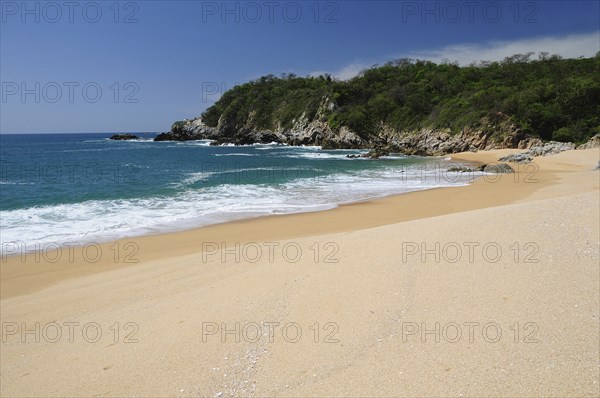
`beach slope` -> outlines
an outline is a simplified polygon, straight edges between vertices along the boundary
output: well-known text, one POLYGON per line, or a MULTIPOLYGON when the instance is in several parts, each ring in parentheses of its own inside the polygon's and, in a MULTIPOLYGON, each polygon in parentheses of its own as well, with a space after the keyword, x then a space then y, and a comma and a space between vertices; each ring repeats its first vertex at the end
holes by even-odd
MULTIPOLYGON (((95 264, 12 259, 2 263, 2 299, 0 303, 2 327, 0 390, 2 396, 590 396, 599 396, 600 288, 600 173, 593 170, 600 156, 598 148, 537 158, 531 167, 513 165, 519 173, 477 180, 471 186, 417 192, 318 213, 263 218, 179 233, 135 239, 137 265, 104 257, 95 264)), ((460 160, 492 162, 512 150, 457 154, 460 160)))

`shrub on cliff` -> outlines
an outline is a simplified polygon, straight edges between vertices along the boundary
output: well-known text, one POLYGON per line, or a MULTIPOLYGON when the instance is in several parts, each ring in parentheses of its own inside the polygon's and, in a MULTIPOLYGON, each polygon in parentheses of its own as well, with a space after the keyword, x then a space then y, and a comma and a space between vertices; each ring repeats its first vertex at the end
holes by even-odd
POLYGON ((567 127, 563 127, 555 131, 552 135, 552 140, 562 142, 572 142, 576 141, 576 138, 571 129, 567 127))
POLYGON ((325 98, 334 103, 321 115, 334 130, 346 126, 364 138, 377 133, 382 123, 397 131, 417 131, 423 128, 446 129, 454 133, 477 126, 484 118, 492 123, 505 123, 507 119, 525 132, 543 139, 571 140, 581 142, 592 136, 600 121, 600 55, 585 59, 564 59, 543 54, 536 60, 531 59, 532 53, 515 55, 500 62, 484 62, 463 67, 452 64, 442 64, 404 59, 394 61, 362 71, 358 76, 346 81, 337 81, 329 76, 309 77, 283 75, 279 78, 271 75, 234 87, 201 116, 208 126, 217 126, 219 120, 230 129, 276 130, 280 127, 287 129, 304 114, 309 119, 315 118, 325 98))

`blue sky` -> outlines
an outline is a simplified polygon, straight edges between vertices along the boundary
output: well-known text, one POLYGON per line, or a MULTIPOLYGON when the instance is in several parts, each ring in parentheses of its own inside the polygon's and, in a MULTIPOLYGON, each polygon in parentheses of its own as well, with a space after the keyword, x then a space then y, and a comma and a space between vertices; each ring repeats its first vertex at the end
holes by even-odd
POLYGON ((166 131, 173 121, 197 116, 217 99, 221 92, 234 85, 266 74, 295 73, 301 75, 329 73, 343 79, 351 77, 365 67, 405 56, 439 61, 446 58, 464 64, 483 59, 492 60, 516 53, 548 51, 568 57, 591 56, 600 50, 599 1, 280 1, 233 2, 211 1, 75 1, 71 2, 9 1, 1 0, 0 77, 2 84, 0 133, 166 131))

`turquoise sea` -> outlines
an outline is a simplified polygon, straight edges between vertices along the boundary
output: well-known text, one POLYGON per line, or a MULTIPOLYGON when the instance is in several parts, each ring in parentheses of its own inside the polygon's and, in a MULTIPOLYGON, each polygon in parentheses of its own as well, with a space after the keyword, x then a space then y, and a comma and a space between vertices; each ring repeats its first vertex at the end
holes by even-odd
POLYGON ((2 246, 18 244, 24 251, 36 250, 36 245, 97 242, 123 237, 186 229, 232 220, 266 215, 323 210, 333 208, 341 204, 423 189, 469 183, 473 175, 446 172, 449 159, 396 156, 377 160, 348 158, 347 155, 365 152, 360 150, 323 150, 318 147, 292 147, 273 144, 245 146, 210 146, 210 141, 176 142, 153 142, 151 133, 137 134, 143 138, 138 141, 111 141, 108 134, 42 134, 0 135, 0 242, 2 246))

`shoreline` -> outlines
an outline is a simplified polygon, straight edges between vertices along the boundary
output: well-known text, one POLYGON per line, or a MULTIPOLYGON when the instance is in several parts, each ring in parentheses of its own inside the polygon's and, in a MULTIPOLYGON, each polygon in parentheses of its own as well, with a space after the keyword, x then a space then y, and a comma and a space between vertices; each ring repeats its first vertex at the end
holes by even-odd
MULTIPOLYGON (((467 186, 414 192, 325 211, 253 219, 185 232, 137 238, 129 242, 138 246, 137 265, 113 260, 115 245, 123 251, 126 241, 101 246, 105 254, 97 263, 36 263, 32 260, 1 265, 0 317, 3 325, 1 396, 78 396, 83 385, 87 395, 115 396, 367 396, 376 390, 383 396, 597 396, 600 379, 598 373, 600 300, 598 263, 600 259, 600 174, 592 170, 600 157, 600 148, 537 158, 533 171, 523 168, 515 175, 504 174, 496 183, 480 179, 467 186), (277 246, 273 261, 264 249, 256 259, 253 247, 277 246), (286 256, 285 246, 299 247, 301 256, 286 256), (265 324, 277 325, 265 333, 265 324), (202 243, 213 243, 201 252, 202 243)), ((501 153, 457 154, 466 160, 498 158, 501 153)))
MULTIPOLYGON (((260 216, 178 231, 131 237, 108 241, 97 244, 102 254, 98 258, 96 246, 88 253, 78 253, 84 246, 69 252, 70 248, 60 249, 61 253, 50 250, 43 256, 38 252, 16 254, 2 259, 0 270, 0 299, 36 292, 65 280, 115 269, 149 261, 199 253, 206 242, 222 242, 228 245, 236 243, 301 238, 347 232, 466 211, 509 204, 522 200, 557 181, 553 167, 552 157, 534 159, 545 166, 535 173, 534 184, 524 181, 533 174, 522 165, 513 164, 516 174, 497 174, 489 178, 479 177, 466 186, 432 188, 423 190, 391 195, 380 198, 344 204, 332 209, 309 212, 260 216), (36 263, 35 269, 22 265, 36 263)), ((493 163, 506 154, 523 152, 515 149, 498 150, 460 153, 452 156, 452 160, 477 163, 493 163)))
MULTIPOLYGON (((419 192, 441 189, 452 188, 458 188, 470 185, 475 181, 485 176, 481 171, 473 170, 472 175, 469 180, 465 185, 453 185, 428 187, 411 191, 385 194, 378 196, 354 200, 347 202, 323 205, 324 207, 329 205, 334 206, 321 209, 301 211, 286 213, 278 213, 262 214, 240 218, 235 218, 216 222, 211 224, 197 225, 192 224, 182 228, 166 227, 162 230, 136 233, 119 237, 101 237, 86 241, 76 242, 77 244, 69 245, 67 241, 63 245, 66 247, 82 247, 96 244, 105 245, 116 242, 155 236, 168 235, 186 233, 216 226, 267 218, 326 212, 334 210, 342 207, 383 200, 393 197, 419 192)), ((38 254, 45 250, 43 249, 13 253, 0 253, 1 260, 0 264, 5 262, 9 259, 18 257, 38 254)), ((456 163, 458 164, 478 166, 484 163, 478 160, 456 158, 456 163)), ((458 156, 461 154, 454 154, 452 155, 426 156, 423 158, 437 159, 435 158, 446 159, 451 158, 455 161, 454 156, 458 156)), ((259 144, 240 145, 240 147, 258 145, 259 144)), ((52 244, 61 245, 61 243, 51 242, 52 244)), ((207 141, 205 140, 195 140, 198 141, 207 141)), ((277 144, 280 145, 289 145, 287 144, 277 144)), ((466 172, 463 174, 471 174, 466 172)), ((416 156, 420 158, 423 156, 416 156)))
MULTIPOLYGON (((228 217, 206 222, 200 220, 205 216, 198 216, 194 218, 182 220, 184 226, 176 226, 174 222, 168 222, 164 224, 141 227, 130 232, 114 233, 103 235, 101 234, 91 238, 78 239, 74 237, 66 238, 62 241, 52 241, 44 243, 32 241, 31 245, 37 249, 28 249, 27 241, 16 239, 1 245, 18 245, 19 251, 8 253, 0 253, 3 262, 5 258, 16 257, 27 254, 34 254, 47 249, 36 247, 53 246, 78 247, 99 244, 103 245, 113 242, 135 239, 148 236, 167 235, 183 232, 187 232, 219 225, 269 217, 275 217, 298 214, 315 213, 332 210, 341 207, 366 202, 375 201, 404 194, 432 189, 457 187, 467 185, 482 176, 481 172, 463 173, 465 175, 469 175, 468 180, 463 182, 449 179, 442 173, 446 172, 446 168, 440 166, 439 170, 434 168, 435 177, 423 176, 423 170, 419 169, 422 182, 426 180, 435 179, 435 184, 430 186, 416 187, 412 190, 407 191, 384 193, 371 192, 374 196, 367 197, 361 196, 341 202, 330 202, 314 205, 309 209, 275 212, 248 212, 239 217, 232 213, 227 213, 228 217)), ((421 156, 405 155, 407 159, 413 158, 425 160, 425 164, 438 166, 438 159, 441 163, 449 161, 450 155, 430 156, 421 156)), ((45 205, 34 205, 29 208, 23 209, 10 209, 5 211, 26 210, 47 206, 45 205)), ((239 147, 248 147, 270 145, 272 144, 257 144, 239 145, 239 147)), ((455 162, 461 165, 471 164, 476 162, 464 160, 455 162)), ((303 145, 296 148, 322 148, 319 146, 307 146, 303 145)), ((209 214, 205 217, 213 218, 214 214, 209 214)), ((288 144, 278 144, 276 145, 288 146, 288 144)), ((233 146, 233 144, 223 145, 221 146, 233 146)), ((403 174, 405 166, 401 166, 403 174)), ((349 149, 340 149, 341 152, 349 149)), ((452 162, 447 164, 452 167, 452 162)), ((407 180, 400 183, 405 184, 407 180)))

